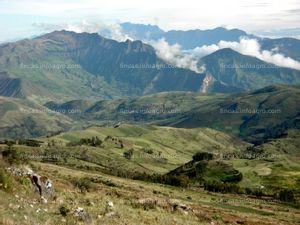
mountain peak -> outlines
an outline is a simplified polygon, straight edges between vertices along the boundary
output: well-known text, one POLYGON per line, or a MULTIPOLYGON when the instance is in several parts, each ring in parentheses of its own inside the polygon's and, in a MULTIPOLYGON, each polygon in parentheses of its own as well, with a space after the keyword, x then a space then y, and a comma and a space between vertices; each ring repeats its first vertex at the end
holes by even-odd
POLYGON ((204 58, 219 57, 234 57, 245 56, 243 55, 238 52, 233 50, 234 49, 228 48, 224 48, 219 50, 218 50, 212 53, 211 54, 204 57, 203 56, 203 60, 204 58))

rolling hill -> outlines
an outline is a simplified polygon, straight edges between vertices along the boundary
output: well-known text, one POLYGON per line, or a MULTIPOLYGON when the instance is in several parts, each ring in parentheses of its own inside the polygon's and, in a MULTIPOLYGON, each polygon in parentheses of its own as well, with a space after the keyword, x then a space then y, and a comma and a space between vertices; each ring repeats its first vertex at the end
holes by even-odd
POLYGON ((60 113, 54 112, 41 105, 38 105, 28 100, 17 99, 17 98, 0 97, 0 139, 11 138, 18 139, 22 139, 29 138, 51 134, 57 133, 71 128, 75 123, 69 118, 60 113))
POLYGON ((187 128, 208 127, 234 134, 254 143, 283 136, 290 129, 299 129, 299 106, 300 92, 298 86, 273 85, 261 89, 240 94, 206 94, 181 92, 169 93, 161 93, 137 98, 123 99, 108 101, 98 101, 91 103, 81 103, 77 106, 74 101, 61 104, 46 103, 46 106, 54 110, 68 110, 72 111, 81 110, 82 114, 66 114, 72 118, 83 121, 92 121, 95 123, 104 123, 113 124, 121 121, 125 121, 137 123, 152 123, 156 124, 187 128))

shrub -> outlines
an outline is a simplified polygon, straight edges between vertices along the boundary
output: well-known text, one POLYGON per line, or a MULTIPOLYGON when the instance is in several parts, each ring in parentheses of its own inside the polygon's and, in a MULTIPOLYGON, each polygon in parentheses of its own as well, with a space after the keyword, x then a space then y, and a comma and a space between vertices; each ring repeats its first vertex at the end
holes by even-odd
POLYGON ((78 179, 73 180, 73 183, 74 187, 79 188, 82 193, 89 192, 91 189, 93 185, 92 186, 92 182, 90 178, 87 177, 83 177, 78 179))
POLYGON ((157 205, 156 201, 147 200, 143 202, 132 202, 131 205, 133 208, 141 208, 145 210, 146 211, 150 210, 151 209, 155 209, 156 207, 156 203, 157 205))
POLYGON ((188 186, 188 182, 189 182, 188 178, 184 176, 173 176, 167 175, 164 183, 172 186, 182 187, 186 187, 188 186))
POLYGON ((8 145, 10 146, 5 150, 2 153, 3 158, 4 158, 11 164, 18 164, 27 163, 28 161, 28 159, 26 158, 19 152, 15 149, 14 149, 12 145, 8 145))
POLYGON ((196 161, 208 160, 212 160, 213 159, 213 155, 212 153, 204 152, 199 152, 194 155, 193 156, 193 160, 196 161))
POLYGON ((279 196, 278 196, 280 201, 289 202, 295 202, 295 198, 294 194, 292 190, 284 189, 279 192, 279 196))
POLYGON ((70 209, 69 209, 65 206, 60 206, 59 211, 62 216, 67 216, 67 215, 70 211, 70 209))
POLYGON ((237 182, 241 181, 243 177, 242 175, 243 174, 237 171, 237 173, 235 174, 226 175, 221 178, 222 181, 225 182, 237 182))
POLYGON ((261 198, 264 194, 262 190, 260 189, 254 189, 253 191, 252 189, 252 194, 256 196, 257 198, 261 198))
POLYGON ((0 189, 5 190, 3 191, 10 192, 12 190, 13 186, 13 180, 9 174, 7 174, 7 173, 4 169, 0 168, 0 189))
POLYGON ((132 149, 128 149, 130 150, 125 151, 123 154, 124 157, 129 160, 132 158, 134 150, 132 149))

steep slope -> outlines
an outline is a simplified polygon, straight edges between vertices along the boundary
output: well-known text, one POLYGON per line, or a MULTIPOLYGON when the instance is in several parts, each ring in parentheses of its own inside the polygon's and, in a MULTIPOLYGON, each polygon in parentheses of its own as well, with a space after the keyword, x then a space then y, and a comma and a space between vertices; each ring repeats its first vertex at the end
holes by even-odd
POLYGON ((278 67, 272 64, 267 63, 254 57, 243 55, 231 49, 227 48, 226 49, 222 49, 202 58, 201 60, 205 65, 207 71, 212 75, 215 80, 240 89, 248 90, 252 90, 265 87, 266 86, 274 84, 300 84, 300 71, 292 69, 286 68, 278 67))
POLYGON ((25 40, 14 43, 4 44, 0 46, 0 69, 8 72, 12 76, 23 79, 29 80, 33 83, 46 89, 56 95, 58 99, 64 98, 67 99, 96 97, 111 98, 123 96, 132 96, 155 92, 175 90, 185 90, 196 91, 200 88, 204 75, 193 72, 189 70, 175 68, 169 66, 157 57, 154 50, 151 46, 144 44, 140 41, 131 42, 133 41, 119 42, 103 38, 97 34, 78 33, 63 31, 57 31, 29 40, 25 40), (175 82, 169 83, 170 78, 175 82))
POLYGON ((26 98, 35 99, 39 98, 40 99, 47 98, 51 99, 52 96, 45 88, 35 85, 28 81, 23 79, 17 78, 12 78, 7 75, 8 76, 1 76, 1 73, 0 76, 0 96, 12 97, 25 99, 26 98))
POLYGON ((0 97, 0 139, 9 138, 16 138, 20 139, 25 138, 29 138, 51 134, 57 133, 71 128, 74 125, 71 119, 61 114, 56 113, 51 111, 45 107, 38 105, 28 101, 15 98, 0 97))

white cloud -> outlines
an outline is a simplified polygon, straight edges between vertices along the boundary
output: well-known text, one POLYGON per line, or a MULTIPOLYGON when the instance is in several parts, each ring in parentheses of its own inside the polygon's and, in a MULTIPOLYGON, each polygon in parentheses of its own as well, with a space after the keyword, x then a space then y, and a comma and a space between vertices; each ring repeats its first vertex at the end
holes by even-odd
POLYGON ((242 38, 239 42, 235 42, 221 41, 216 45, 214 44, 209 46, 205 45, 201 47, 198 47, 190 51, 190 54, 200 57, 202 57, 223 48, 230 48, 242 54, 256 57, 257 58, 266 62, 274 64, 281 67, 287 67, 295 69, 300 70, 300 62, 297 61, 289 57, 284 56, 284 55, 272 50, 273 51, 262 50, 260 45, 256 39, 252 39, 242 38))
POLYGON ((196 60, 192 54, 186 54, 182 52, 181 47, 179 44, 169 45, 168 42, 167 43, 165 39, 161 39, 157 41, 150 41, 149 43, 155 48, 156 52, 156 53, 160 58, 169 63, 178 67, 183 68, 189 69, 198 73, 202 73, 206 70, 205 69, 204 65, 200 66, 198 64, 198 60, 196 60))

